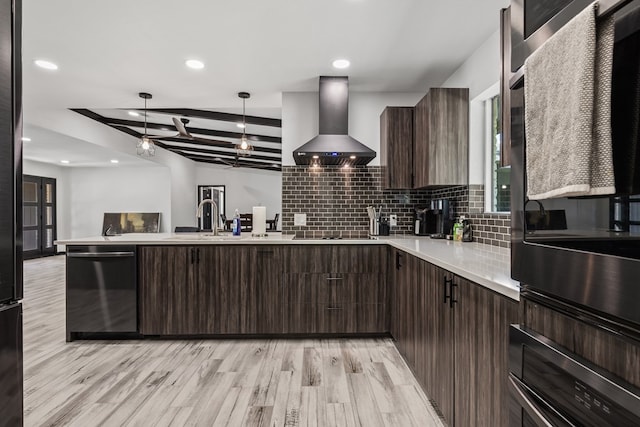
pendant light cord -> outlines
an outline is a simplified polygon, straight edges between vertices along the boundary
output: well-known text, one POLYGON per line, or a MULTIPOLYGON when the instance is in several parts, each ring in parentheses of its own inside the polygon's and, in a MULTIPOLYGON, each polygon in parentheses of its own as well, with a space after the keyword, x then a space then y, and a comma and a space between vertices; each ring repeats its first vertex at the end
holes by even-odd
POLYGON ((147 98, 144 98, 144 134, 146 137, 147 133, 147 98))
POLYGON ((243 98, 243 140, 247 141, 246 140, 246 121, 245 104, 246 100, 247 99, 243 98))

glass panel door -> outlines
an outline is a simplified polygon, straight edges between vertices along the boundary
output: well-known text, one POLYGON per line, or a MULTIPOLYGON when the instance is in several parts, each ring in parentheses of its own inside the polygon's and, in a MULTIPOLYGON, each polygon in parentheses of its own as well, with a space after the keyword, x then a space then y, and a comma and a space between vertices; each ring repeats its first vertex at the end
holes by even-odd
POLYGON ((55 247, 53 243, 56 238, 56 180, 52 178, 24 175, 23 181, 23 254, 26 259, 55 254, 55 247))

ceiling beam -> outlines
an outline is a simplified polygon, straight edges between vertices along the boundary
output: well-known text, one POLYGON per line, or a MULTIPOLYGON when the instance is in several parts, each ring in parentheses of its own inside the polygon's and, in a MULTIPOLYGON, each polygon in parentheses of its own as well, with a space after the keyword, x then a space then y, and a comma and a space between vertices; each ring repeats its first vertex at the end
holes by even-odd
MULTIPOLYGON (((113 126, 114 125, 134 127, 144 128, 144 120, 140 121, 136 120, 111 118, 103 116, 88 109, 70 109, 73 111, 107 125, 113 126)), ((240 132, 233 132, 199 128, 187 127, 187 130, 191 133, 225 138, 240 139, 244 135, 240 132)), ((248 140, 277 143, 281 144, 281 137, 277 137, 264 135, 252 134, 246 133, 248 140)), ((177 132, 176 126, 172 125, 154 123, 146 122, 147 129, 164 130, 172 130, 177 132)))
MULTIPOLYGON (((182 147, 168 146, 163 147, 169 150, 180 153, 191 154, 186 152, 205 154, 213 156, 212 158, 217 157, 225 157, 236 158, 235 150, 232 152, 225 152, 202 149, 182 147)), ((273 157, 263 156, 256 154, 250 154, 249 158, 257 160, 263 160, 272 163, 281 163, 281 157, 273 157)))
MULTIPOLYGON (((164 113, 168 115, 176 115, 188 117, 201 118, 211 120, 239 123, 243 122, 243 116, 239 114, 226 113, 213 111, 195 109, 181 108, 151 108, 147 110, 158 113, 164 113)), ((244 116, 246 124, 248 124, 281 128, 282 126, 282 120, 278 119, 247 115, 244 116)))
POLYGON ((236 167, 242 167, 274 171, 281 171, 281 167, 279 164, 276 168, 270 164, 257 162, 249 163, 251 162, 244 162, 239 160, 236 165, 235 161, 229 162, 227 163, 197 156, 184 156, 194 161, 202 163, 206 163, 236 167))
MULTIPOLYGON (((233 142, 229 142, 219 141, 212 142, 199 140, 197 141, 179 138, 163 138, 161 141, 165 143, 165 145, 170 145, 169 142, 174 142, 187 144, 191 144, 203 147, 233 148, 234 148, 237 143, 233 142)), ((269 153, 274 154, 281 155, 282 151, 281 149, 267 147, 263 147, 254 145, 254 151, 265 153, 269 153)), ((140 133, 138 137, 142 136, 140 133)))

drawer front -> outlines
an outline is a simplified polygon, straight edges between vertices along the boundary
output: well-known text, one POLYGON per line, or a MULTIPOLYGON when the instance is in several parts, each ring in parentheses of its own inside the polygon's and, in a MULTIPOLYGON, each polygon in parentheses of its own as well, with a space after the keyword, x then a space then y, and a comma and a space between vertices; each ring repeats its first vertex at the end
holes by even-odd
POLYGON ((386 324, 386 306, 382 304, 327 303, 323 304, 302 303, 289 305, 285 313, 285 333, 307 333, 330 334, 373 333, 382 333, 387 331, 386 324))
POLYGON ((334 303, 353 303, 376 304, 384 303, 386 295, 385 288, 385 277, 379 274, 356 274, 334 273, 290 273, 285 275, 285 297, 287 302, 292 304, 313 303, 327 304, 334 303))

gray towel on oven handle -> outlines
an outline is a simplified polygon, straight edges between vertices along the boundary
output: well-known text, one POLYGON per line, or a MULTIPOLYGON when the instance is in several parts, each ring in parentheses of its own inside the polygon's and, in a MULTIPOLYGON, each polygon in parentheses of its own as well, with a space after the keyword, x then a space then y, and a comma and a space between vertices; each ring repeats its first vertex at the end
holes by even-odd
POLYGON ((556 33, 525 61, 525 116, 527 195, 529 199, 542 199, 573 196, 615 194, 612 152, 611 129, 611 84, 614 32, 614 21, 612 17, 596 24, 597 3, 593 3, 556 33))

